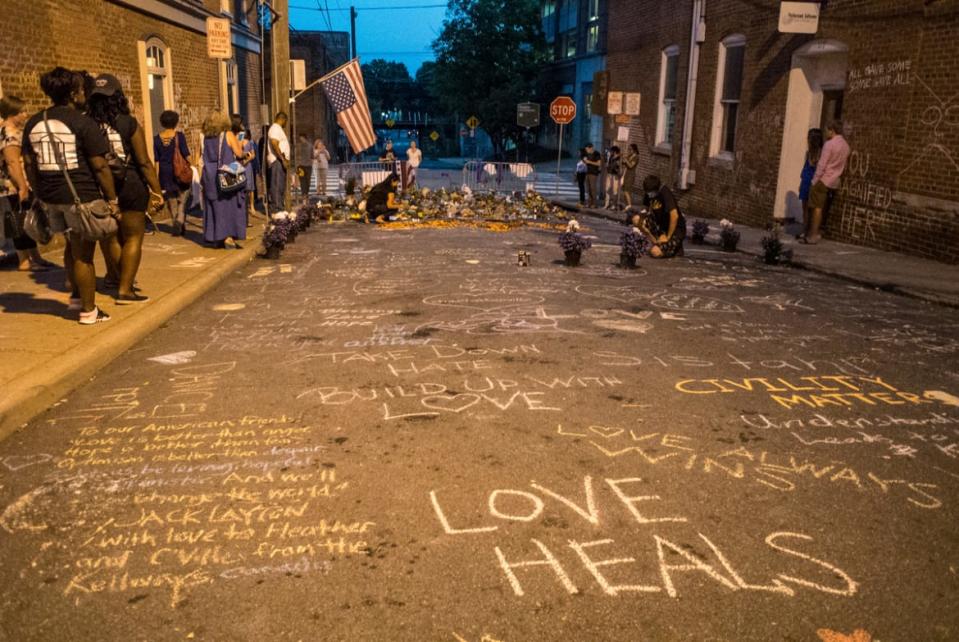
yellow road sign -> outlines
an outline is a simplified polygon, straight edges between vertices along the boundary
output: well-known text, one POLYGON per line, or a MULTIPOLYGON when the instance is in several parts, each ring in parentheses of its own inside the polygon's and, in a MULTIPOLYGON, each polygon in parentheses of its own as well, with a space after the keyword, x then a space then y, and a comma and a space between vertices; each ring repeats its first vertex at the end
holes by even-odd
POLYGON ((469 117, 466 122, 466 123, 471 129, 475 129, 479 126, 480 122, 478 118, 474 115, 469 117))
POLYGON ((429 135, 430 139, 435 142, 436 141, 440 138, 440 136, 438 132, 434 130, 429 135))
POLYGON ((394 125, 396 121, 393 119, 387 119, 385 122, 386 125, 390 128, 392 128, 394 125))

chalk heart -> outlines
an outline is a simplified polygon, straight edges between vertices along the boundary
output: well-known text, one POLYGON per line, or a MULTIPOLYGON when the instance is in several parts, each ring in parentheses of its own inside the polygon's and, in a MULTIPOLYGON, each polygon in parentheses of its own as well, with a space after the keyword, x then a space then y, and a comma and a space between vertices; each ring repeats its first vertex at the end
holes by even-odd
POLYGON ((3 463, 10 471, 15 471, 52 460, 52 455, 48 454, 34 454, 36 455, 15 456, 9 456, 3 459, 3 463))
POLYGON ((470 393, 461 393, 454 395, 441 395, 424 397, 421 402, 424 407, 445 412, 460 413, 478 403, 481 399, 478 395, 470 393))
POLYGON ((817 634, 822 642, 872 642, 873 639, 870 633, 862 629, 858 629, 848 635, 829 629, 818 629, 817 634))
POLYGON ((590 431, 605 439, 613 438, 622 434, 625 429, 621 428, 595 425, 589 427, 590 431))
POLYGON ((497 292, 469 292, 461 293, 428 296, 423 301, 426 305, 460 308, 483 311, 491 311, 520 306, 534 305, 545 301, 542 297, 532 296, 520 293, 508 294, 497 292))

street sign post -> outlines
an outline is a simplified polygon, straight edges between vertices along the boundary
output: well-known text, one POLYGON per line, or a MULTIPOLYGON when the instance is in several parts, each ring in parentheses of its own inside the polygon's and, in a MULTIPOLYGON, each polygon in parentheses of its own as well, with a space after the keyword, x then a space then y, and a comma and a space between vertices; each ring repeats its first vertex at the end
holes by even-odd
POLYGON ((437 131, 433 130, 429 135, 429 137, 432 141, 436 142, 439 139, 440 135, 437 131))
POLYGON ((207 39, 208 57, 216 59, 228 59, 232 58, 231 22, 229 18, 218 18, 208 17, 206 21, 207 39))
POLYGON ((609 91, 607 95, 607 115, 612 115, 614 116, 623 113, 623 102, 624 94, 620 91, 609 91))
MULTIPOLYGON (((517 104, 517 126, 525 128, 525 132, 523 142, 527 149, 528 156, 528 141, 530 128, 540 126, 540 104, 536 103, 525 102, 517 104)), ((517 162, 519 162, 520 150, 520 146, 517 145, 516 153, 517 157, 517 162)))
POLYGON ((517 125, 527 129, 540 126, 540 105, 537 103, 519 103, 517 106, 517 125))
POLYGON ((469 117, 466 122, 467 126, 471 129, 475 130, 479 126, 480 122, 478 118, 474 115, 469 117))
POLYGON ((575 118, 577 110, 576 105, 572 98, 565 96, 559 96, 552 101, 549 108, 550 117, 559 125, 558 154, 557 161, 557 172, 555 188, 555 194, 558 195, 561 176, 561 158, 564 126, 572 122, 575 118))

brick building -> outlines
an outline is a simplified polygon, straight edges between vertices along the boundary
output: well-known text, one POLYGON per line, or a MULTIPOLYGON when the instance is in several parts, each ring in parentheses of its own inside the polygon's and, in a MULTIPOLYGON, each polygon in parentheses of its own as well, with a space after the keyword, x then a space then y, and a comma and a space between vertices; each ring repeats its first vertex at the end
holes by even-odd
MULTIPOLYGON (((825 231, 833 239, 959 263, 959 72, 954 62, 959 56, 959 0, 830 0, 822 10, 817 33, 810 35, 779 33, 779 0, 609 0, 608 66, 611 90, 642 92, 641 114, 629 127, 630 141, 639 145, 642 160, 638 174, 656 173, 675 188, 685 210, 692 216, 728 217, 735 221, 760 226, 777 219, 802 218, 797 195, 808 130, 840 117, 844 122, 853 153, 825 231)), ((615 123, 606 121, 606 140, 616 137, 615 123)))
POLYGON ((148 142, 159 127, 158 116, 165 108, 178 111, 193 150, 199 148, 201 123, 210 110, 220 107, 241 115, 254 128, 261 124, 260 104, 264 102, 260 62, 261 41, 254 0, 18 0, 4 2, 4 19, 0 21, 0 40, 3 44, 3 54, 0 58, 0 91, 22 97, 33 110, 48 104, 38 85, 41 74, 58 65, 100 73, 113 73, 122 84, 136 116, 144 126, 148 142), (229 17, 232 22, 233 59, 225 61, 212 59, 207 56, 206 17, 229 17))
MULTIPOLYGON (((290 57, 295 60, 299 59, 305 61, 307 84, 311 83, 349 60, 350 34, 346 32, 296 30, 290 33, 290 57)), ((297 133, 306 134, 309 140, 323 139, 330 150, 337 150, 339 129, 335 119, 335 114, 330 110, 324 93, 319 85, 313 87, 297 99, 295 109, 297 133)))

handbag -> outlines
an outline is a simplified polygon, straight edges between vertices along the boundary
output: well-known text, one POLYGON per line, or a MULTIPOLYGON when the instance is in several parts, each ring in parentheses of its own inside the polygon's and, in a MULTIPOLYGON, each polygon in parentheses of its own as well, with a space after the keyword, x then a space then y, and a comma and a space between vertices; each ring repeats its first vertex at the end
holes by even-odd
POLYGON ((174 148, 172 166, 175 179, 182 185, 187 185, 191 184, 193 176, 191 167, 180 151, 179 141, 183 133, 177 132, 172 140, 172 144, 174 148))
POLYGON ((48 216, 38 199, 34 199, 32 206, 25 211, 22 228, 24 232, 38 244, 44 245, 50 242, 53 236, 52 230, 48 216))
POLYGON ((225 134, 221 134, 220 141, 218 146, 216 182, 220 196, 231 196, 246 188, 246 175, 244 171, 236 171, 229 166, 221 165, 221 160, 222 148, 225 143, 225 134))
POLYGON ((44 125, 50 138, 56 162, 62 171, 66 182, 74 199, 72 210, 66 218, 69 228, 86 241, 98 241, 117 234, 118 224, 107 202, 102 199, 97 199, 88 203, 82 203, 75 189, 59 147, 50 127, 46 109, 43 114, 44 125))

